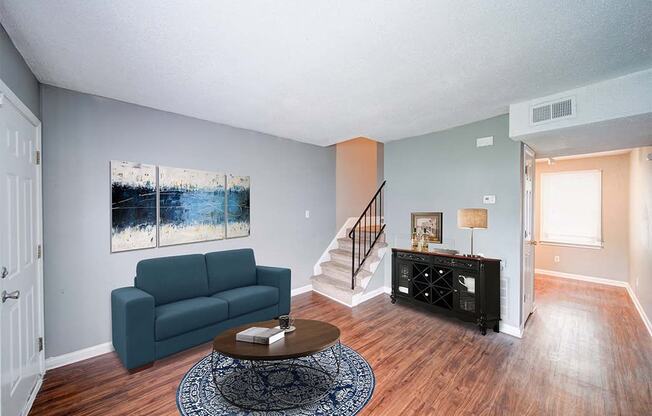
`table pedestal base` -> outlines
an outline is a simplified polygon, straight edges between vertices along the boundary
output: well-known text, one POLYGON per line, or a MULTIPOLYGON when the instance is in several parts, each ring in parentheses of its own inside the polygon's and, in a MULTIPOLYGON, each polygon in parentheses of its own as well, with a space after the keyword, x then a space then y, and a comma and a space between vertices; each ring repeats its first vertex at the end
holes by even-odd
POLYGON ((215 386, 226 401, 245 410, 260 411, 285 410, 304 406, 319 401, 331 391, 339 375, 341 363, 341 345, 339 341, 333 346, 312 356, 279 361, 235 360, 213 351, 211 357, 211 372, 215 386))

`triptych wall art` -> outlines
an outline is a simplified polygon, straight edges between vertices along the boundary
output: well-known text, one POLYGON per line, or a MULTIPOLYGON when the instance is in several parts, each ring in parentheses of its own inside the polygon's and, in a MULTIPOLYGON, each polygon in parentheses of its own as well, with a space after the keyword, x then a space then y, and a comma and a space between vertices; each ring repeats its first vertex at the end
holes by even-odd
POLYGON ((250 233, 250 178, 246 176, 237 176, 207 171, 158 166, 119 161, 111 161, 112 215, 111 252, 116 252, 189 243, 240 237, 247 237, 250 233))
POLYGON ((227 179, 227 235, 231 237, 239 237, 248 236, 250 232, 250 222, 249 218, 250 210, 250 178, 247 176, 239 176, 229 175, 227 179))
POLYGON ((225 238, 225 175, 220 173, 196 170, 166 167, 160 166, 159 171, 159 195, 160 207, 159 242, 160 246, 164 246, 202 241, 217 240, 225 238))
POLYGON ((111 248, 113 252, 156 247, 157 241, 157 215, 156 166, 118 161, 111 161, 112 214, 112 229, 111 248))

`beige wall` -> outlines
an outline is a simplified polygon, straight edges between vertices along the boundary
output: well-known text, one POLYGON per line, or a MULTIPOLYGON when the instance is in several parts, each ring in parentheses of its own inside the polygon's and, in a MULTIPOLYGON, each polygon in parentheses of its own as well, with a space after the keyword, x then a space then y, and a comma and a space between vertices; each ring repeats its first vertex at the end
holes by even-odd
POLYGON ((382 157, 382 144, 365 138, 358 138, 336 144, 336 224, 338 228, 342 226, 348 217, 359 217, 377 189, 379 178, 382 174, 382 158, 378 159, 380 154, 382 157))
MULTIPOLYGON (((540 243, 535 250, 535 268, 540 269, 625 281, 629 281, 629 196, 630 154, 617 155, 556 161, 552 166, 545 162, 536 164, 536 184, 541 184, 540 175, 545 172, 551 172, 598 169, 602 171, 602 229, 604 245, 601 249, 546 245, 540 243), (554 256, 559 256, 560 262, 554 263, 554 256)), ((540 186, 536 186, 535 201, 535 238, 539 240, 540 223, 540 186)))
POLYGON ((648 317, 652 319, 652 161, 647 161, 647 155, 652 153, 652 146, 643 148, 634 149, 630 155, 630 277, 629 282, 632 288, 648 317))

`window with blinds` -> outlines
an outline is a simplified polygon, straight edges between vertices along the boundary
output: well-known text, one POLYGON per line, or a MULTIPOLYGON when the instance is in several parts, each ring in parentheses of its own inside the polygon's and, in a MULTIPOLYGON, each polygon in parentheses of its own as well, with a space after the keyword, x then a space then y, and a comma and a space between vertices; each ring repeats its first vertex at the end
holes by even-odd
POLYGON ((541 242, 602 247, 602 176, 600 170, 588 170, 586 171, 574 171, 547 173, 541 173, 541 199, 540 238, 541 242))

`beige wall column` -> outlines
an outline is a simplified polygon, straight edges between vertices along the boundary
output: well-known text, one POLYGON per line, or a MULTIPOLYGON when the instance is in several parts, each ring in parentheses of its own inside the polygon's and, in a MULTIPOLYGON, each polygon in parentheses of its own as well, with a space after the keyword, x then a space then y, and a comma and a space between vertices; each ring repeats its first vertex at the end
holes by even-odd
POLYGON ((338 228, 342 226, 348 217, 359 217, 366 206, 382 181, 383 173, 382 144, 366 138, 357 138, 336 144, 336 224, 338 228))
POLYGON ((646 313, 648 319, 652 318, 652 161, 647 159, 648 154, 652 154, 652 146, 643 148, 634 149, 630 155, 630 270, 630 278, 629 283, 646 313))

